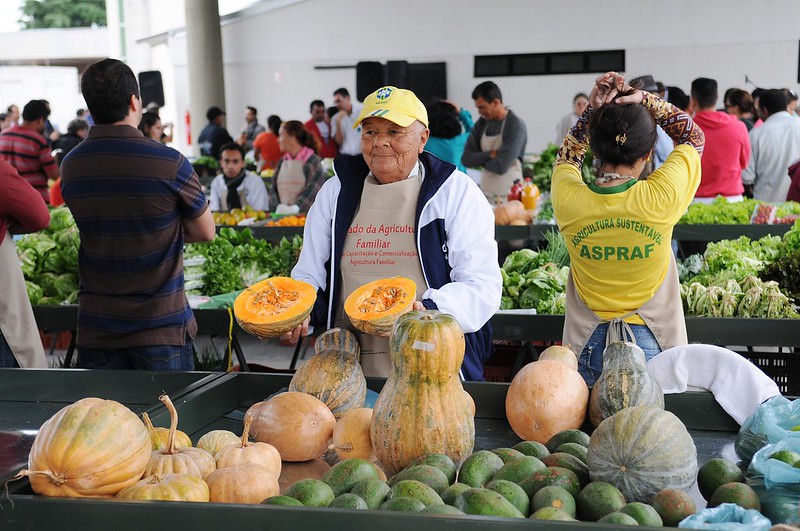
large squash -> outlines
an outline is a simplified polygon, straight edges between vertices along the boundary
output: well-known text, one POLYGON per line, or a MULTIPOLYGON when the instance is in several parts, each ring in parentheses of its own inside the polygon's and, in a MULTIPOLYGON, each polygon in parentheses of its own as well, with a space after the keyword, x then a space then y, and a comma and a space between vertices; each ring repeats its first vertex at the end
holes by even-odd
POLYGON ((515 375, 508 389, 505 404, 506 415, 513 430, 523 440, 534 441, 544 444, 555 434, 566 429, 578 429, 583 423, 589 398, 589 391, 585 382, 578 372, 569 365, 561 361, 551 360, 540 360, 526 365, 515 375))
POLYGON ((315 397, 304 393, 288 391, 274 396, 268 400, 256 403, 247 410, 246 415, 252 415, 251 434, 256 441, 269 443, 275 447, 284 461, 305 461, 321 457, 326 453, 336 422, 334 415, 325 404, 315 397))
POLYGON ((407 312, 398 319, 389 340, 390 357, 392 368, 388 378, 374 406, 370 435, 374 451, 384 470, 391 476, 404 468, 418 457, 428 453, 441 453, 449 456, 456 464, 460 464, 472 451, 475 435, 474 418, 459 377, 465 346, 464 334, 457 320, 451 315, 432 310, 407 312))
POLYGON ((410 279, 398 276, 390 278, 377 280, 363 285, 352 292, 345 300, 344 310, 354 327, 364 333, 382 335, 388 334, 398 317, 412 308, 416 295, 416 283, 410 279))
POLYGON ((304 363, 294 374, 289 385, 289 390, 306 393, 316 397, 326 404, 338 420, 348 410, 363 407, 367 390, 366 381, 359 361, 360 349, 354 335, 346 330, 334 329, 324 333, 348 338, 339 342, 333 341, 327 337, 323 338, 323 343, 340 343, 348 346, 348 350, 336 349, 318 352, 304 363), (350 347, 354 344, 355 348, 350 347))
POLYGON ((308 283, 285 277, 272 277, 251 286, 238 295, 234 303, 234 313, 239 324, 245 331, 259 337, 277 337, 301 324, 310 313, 316 299, 316 289, 308 283))
POLYGON ((664 409, 663 392, 659 385, 649 374, 646 367, 645 355, 641 348, 631 342, 612 342, 603 352, 603 368, 602 373, 593 386, 589 402, 589 413, 592 424, 596 427, 605 419, 627 407, 650 405, 664 409))
POLYGON ((86 497, 112 497, 125 487, 135 483, 141 478, 148 463, 152 449, 150 436, 145 426, 131 410, 118 402, 91 397, 83 399, 61 409, 41 426, 33 442, 28 461, 28 470, 21 471, 19 477, 28 476, 34 493, 50 496, 86 497))
POLYGON ((601 422, 592 434, 587 454, 587 463, 591 480, 608 482, 616 486, 623 494, 628 502, 637 501, 649 503, 654 495, 662 489, 688 490, 694 483, 697 472, 697 454, 695 445, 685 426, 674 414, 653 406, 639 406, 624 409, 601 422))

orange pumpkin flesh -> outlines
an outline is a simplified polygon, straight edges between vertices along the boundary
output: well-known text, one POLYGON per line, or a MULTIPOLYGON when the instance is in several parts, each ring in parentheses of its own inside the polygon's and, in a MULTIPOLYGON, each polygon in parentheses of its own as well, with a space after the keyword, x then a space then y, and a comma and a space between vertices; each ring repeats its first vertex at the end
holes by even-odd
POLYGON ((216 469, 216 463, 213 456, 207 451, 197 447, 176 447, 175 437, 178 421, 177 411, 168 396, 164 394, 159 397, 168 409, 171 421, 167 447, 162 450, 153 451, 144 475, 167 474, 192 474, 203 478, 216 469))
POLYGON ((310 313, 316 299, 316 289, 308 283, 285 277, 273 277, 257 283, 246 289, 234 300, 234 313, 239 324, 245 331, 259 337, 277 337, 301 324, 310 313))
POLYGON ((224 447, 219 450, 216 455, 216 462, 217 468, 221 468, 250 463, 260 464, 271 470, 276 478, 280 477, 281 465, 281 457, 277 449, 270 444, 261 442, 250 443, 248 438, 252 422, 252 416, 246 415, 244 419, 244 426, 241 441, 224 447))
POLYGON ((376 459, 372 446, 370 435, 370 428, 373 410, 369 408, 356 408, 348 411, 338 420, 333 432, 333 442, 330 448, 335 450, 340 460, 359 458, 372 462, 376 459))
POLYGON ((585 418, 589 397, 588 387, 579 373, 561 361, 549 360, 540 360, 526 365, 515 375, 508 389, 505 405, 507 418, 514 432, 522 439, 535 441, 545 444, 554 434, 567 429, 579 429, 585 418))
POLYGON ((89 497, 108 497, 116 495, 120 490, 139 481, 147 465, 152 448, 150 437, 144 425, 132 411, 118 402, 96 398, 85 398, 60 410, 43 424, 35 438, 28 459, 28 470, 21 471, 16 477, 28 477, 33 491, 38 494, 50 496, 89 497))
POLYGON ((315 397, 305 393, 288 391, 277 395, 266 401, 257 403, 250 407, 245 414, 253 417, 251 432, 255 440, 273 445, 278 451, 284 461, 305 461, 322 456, 327 450, 336 422, 334 415, 324 403, 315 397))
POLYGON ((400 276, 377 280, 363 285, 352 292, 345 301, 344 310, 355 328, 365 333, 372 334, 384 335, 390 332, 394 323, 399 316, 411 309, 416 297, 416 283, 412 280, 400 276))

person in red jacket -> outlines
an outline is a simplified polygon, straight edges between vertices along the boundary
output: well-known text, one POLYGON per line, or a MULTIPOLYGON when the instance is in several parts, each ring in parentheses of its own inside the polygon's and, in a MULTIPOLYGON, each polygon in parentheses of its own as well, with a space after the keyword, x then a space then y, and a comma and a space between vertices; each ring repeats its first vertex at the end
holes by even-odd
POLYGON ((322 158, 334 158, 339 154, 338 150, 338 146, 332 134, 332 130, 330 120, 328 116, 324 102, 320 100, 313 100, 310 105, 310 111, 311 117, 304 125, 307 131, 317 138, 317 142, 320 148, 319 155, 322 158))
POLYGON ((719 195, 725 197, 730 201, 742 201, 744 189, 741 177, 742 170, 747 167, 751 151, 748 133, 745 124, 732 115, 716 111, 718 88, 716 80, 708 78, 696 78, 691 85, 690 107, 694 112, 694 121, 705 133, 706 143, 701 162, 702 166, 702 176, 700 185, 695 195, 695 202, 710 202, 719 195))

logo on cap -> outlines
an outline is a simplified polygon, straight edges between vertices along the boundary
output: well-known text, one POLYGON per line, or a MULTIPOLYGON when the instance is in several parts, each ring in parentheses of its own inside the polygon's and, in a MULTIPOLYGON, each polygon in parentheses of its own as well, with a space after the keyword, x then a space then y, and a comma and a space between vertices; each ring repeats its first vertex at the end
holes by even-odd
POLYGON ((383 100, 389 97, 393 91, 392 89, 388 87, 384 87, 377 92, 376 96, 378 100, 383 100))

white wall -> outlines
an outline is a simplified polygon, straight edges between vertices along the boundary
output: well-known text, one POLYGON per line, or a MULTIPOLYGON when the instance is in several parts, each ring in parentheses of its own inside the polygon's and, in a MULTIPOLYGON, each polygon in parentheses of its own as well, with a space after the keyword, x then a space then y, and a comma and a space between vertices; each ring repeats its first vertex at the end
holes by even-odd
POLYGON ((49 101, 52 111, 50 118, 56 129, 62 132, 66 132, 68 122, 76 117, 76 112, 79 107, 85 107, 85 102, 80 94, 78 73, 77 68, 71 67, 6 66, 0 66, 0 87, 2 87, 2 99, 0 103, 0 112, 4 112, 7 107, 12 103, 18 106, 21 112, 26 103, 34 99, 45 99, 49 101))
MULTIPOLYGON (((284 119, 307 119, 309 101, 318 98, 330 105, 333 90, 343 85, 355 94, 355 70, 313 70, 316 65, 353 65, 360 60, 407 60, 411 62, 446 61, 449 98, 473 110, 470 94, 475 85, 484 80, 473 77, 474 55, 618 49, 626 49, 626 71, 632 76, 649 74, 669 85, 676 85, 688 91, 692 79, 701 75, 718 79, 721 92, 734 86, 751 90, 754 86, 745 84, 745 75, 764 87, 797 87, 799 26, 796 0, 762 0, 756 4, 748 0, 674 0, 670 2, 613 0, 405 0, 396 3, 382 0, 306 0, 271 11, 274 1, 267 1, 242 11, 240 16, 223 24, 222 31, 228 128, 233 134, 242 126, 244 105, 257 106, 262 123, 269 114, 278 114, 284 119)), ((579 75, 502 77, 494 79, 503 91, 505 102, 527 122, 529 133, 528 151, 538 151, 555 138, 555 123, 570 110, 573 94, 590 89, 596 74, 579 75)), ((168 99, 174 95, 177 116, 184 115, 188 94, 185 54, 169 50, 174 69, 174 87, 168 87, 168 99)), ((170 36, 169 46, 178 47, 186 36, 178 32, 170 36)))

